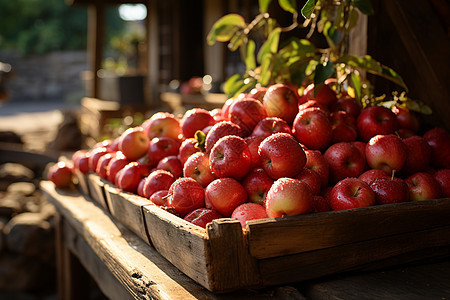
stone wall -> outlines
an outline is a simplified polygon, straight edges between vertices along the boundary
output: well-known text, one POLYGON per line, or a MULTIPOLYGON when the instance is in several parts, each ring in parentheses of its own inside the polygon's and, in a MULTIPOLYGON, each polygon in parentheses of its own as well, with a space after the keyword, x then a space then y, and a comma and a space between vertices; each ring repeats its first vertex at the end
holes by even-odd
POLYGON ((77 51, 55 52, 49 54, 41 55, 23 56, 15 52, 2 50, 0 53, 0 61, 11 65, 13 75, 6 81, 6 88, 10 95, 8 101, 30 101, 34 102, 43 101, 56 101, 73 102, 81 99, 85 92, 80 76, 81 72, 87 70, 87 56, 85 51, 77 51))

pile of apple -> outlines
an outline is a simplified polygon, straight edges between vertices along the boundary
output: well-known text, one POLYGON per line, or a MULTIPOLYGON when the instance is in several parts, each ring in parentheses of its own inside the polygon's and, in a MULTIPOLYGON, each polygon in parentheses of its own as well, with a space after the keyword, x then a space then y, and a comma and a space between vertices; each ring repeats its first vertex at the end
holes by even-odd
MULTIPOLYGON (((315 95, 313 84, 307 87, 301 97, 291 85, 280 84, 259 88, 226 101, 222 108, 210 111, 200 108, 189 109, 180 119, 169 113, 160 112, 153 115, 139 126, 127 130, 118 138, 102 142, 87 150, 79 150, 72 157, 73 168, 83 173, 94 172, 126 192, 137 194, 184 219, 202 227, 216 218, 229 217, 238 219, 245 229, 247 220, 279 217, 335 210, 343 210, 382 204, 450 197, 450 134, 445 128, 436 127, 419 136, 419 119, 403 106, 397 105, 391 109, 381 106, 361 108, 357 101, 344 92, 338 95, 329 83, 320 86, 315 95)), ((57 186, 63 186, 65 174, 71 174, 71 165, 60 163, 50 169, 49 176, 57 186)))

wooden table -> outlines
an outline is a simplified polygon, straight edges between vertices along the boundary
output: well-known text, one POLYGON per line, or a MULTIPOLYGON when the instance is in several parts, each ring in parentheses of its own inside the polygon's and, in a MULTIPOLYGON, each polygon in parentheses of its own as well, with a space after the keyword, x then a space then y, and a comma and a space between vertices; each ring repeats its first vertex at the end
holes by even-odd
POLYGON ((446 260, 436 263, 391 269, 382 271, 333 277, 301 283, 287 287, 274 287, 259 291, 241 291, 229 294, 217 295, 211 293, 183 274, 151 247, 116 220, 107 212, 93 201, 75 191, 56 190, 51 182, 43 181, 40 188, 57 209, 56 222, 56 231, 58 282, 59 299, 86 299, 87 270, 102 291, 109 299, 311 299, 450 299, 450 261, 446 260))

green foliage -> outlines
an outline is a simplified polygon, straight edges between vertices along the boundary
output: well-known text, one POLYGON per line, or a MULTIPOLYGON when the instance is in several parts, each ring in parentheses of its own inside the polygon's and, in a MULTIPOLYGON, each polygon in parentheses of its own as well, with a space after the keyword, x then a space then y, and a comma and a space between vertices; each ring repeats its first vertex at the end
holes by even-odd
MULTIPOLYGON (((15 49, 24 54, 41 54, 53 51, 70 50, 82 50, 86 49, 87 36, 87 12, 85 6, 68 6, 64 0, 0 0, 0 49, 15 49)), ((123 26, 121 23, 117 10, 108 10, 108 22, 107 27, 112 35, 117 34, 123 26), (117 19, 110 18, 111 15, 117 15, 117 19)))

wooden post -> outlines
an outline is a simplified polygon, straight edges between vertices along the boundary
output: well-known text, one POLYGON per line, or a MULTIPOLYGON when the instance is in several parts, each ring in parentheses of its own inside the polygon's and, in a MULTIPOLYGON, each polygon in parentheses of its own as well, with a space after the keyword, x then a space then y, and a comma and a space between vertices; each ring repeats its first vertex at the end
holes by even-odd
POLYGON ((100 3, 95 3, 88 6, 88 61, 90 68, 92 79, 90 83, 89 96, 95 98, 99 98, 99 90, 100 92, 99 84, 99 80, 97 75, 97 71, 101 68, 102 58, 103 45, 104 33, 104 6, 100 3))
POLYGON ((159 31, 158 8, 158 4, 156 0, 150 0, 148 7, 148 13, 147 11, 149 21, 147 30, 148 32, 149 38, 147 41, 148 45, 149 57, 148 77, 149 95, 150 96, 149 101, 150 107, 158 107, 160 103, 159 94, 159 31))

